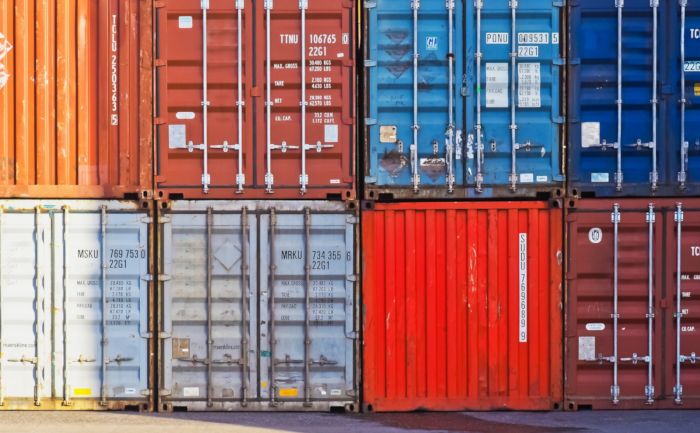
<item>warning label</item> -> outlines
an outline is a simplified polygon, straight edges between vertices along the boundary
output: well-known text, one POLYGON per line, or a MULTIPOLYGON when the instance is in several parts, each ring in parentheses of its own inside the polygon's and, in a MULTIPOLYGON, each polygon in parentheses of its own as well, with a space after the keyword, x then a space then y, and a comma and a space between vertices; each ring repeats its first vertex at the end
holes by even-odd
MULTIPOLYGON (((0 62, 4 59, 4 57, 13 49, 12 45, 2 33, 0 33, 0 62)), ((0 88, 1 89, 6 85, 9 80, 10 76, 4 64, 5 63, 0 63, 0 88)))
POLYGON ((541 108, 541 78, 540 63, 518 63, 518 106, 522 108, 541 108))
POLYGON ((508 73, 508 63, 486 63, 485 67, 486 71, 486 107, 491 108, 506 108, 509 106, 508 89, 509 82, 508 73))

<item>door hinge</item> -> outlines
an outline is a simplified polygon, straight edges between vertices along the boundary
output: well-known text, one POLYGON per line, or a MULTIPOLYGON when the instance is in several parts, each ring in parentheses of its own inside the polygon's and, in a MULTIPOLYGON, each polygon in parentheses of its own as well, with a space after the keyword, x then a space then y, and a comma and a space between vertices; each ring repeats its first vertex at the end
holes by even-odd
POLYGON ((159 332, 158 334, 158 338, 161 339, 167 339, 171 338, 171 334, 167 332, 159 332))
MULTIPOLYGON (((171 276, 166 274, 159 274, 158 277, 158 281, 169 281, 171 278, 171 276)), ((146 275, 142 277, 142 280, 150 282, 154 281, 155 279, 153 274, 146 274, 146 275)))
POLYGON ((168 396, 172 395, 172 392, 169 390, 164 389, 160 389, 159 391, 159 395, 162 396, 168 396))

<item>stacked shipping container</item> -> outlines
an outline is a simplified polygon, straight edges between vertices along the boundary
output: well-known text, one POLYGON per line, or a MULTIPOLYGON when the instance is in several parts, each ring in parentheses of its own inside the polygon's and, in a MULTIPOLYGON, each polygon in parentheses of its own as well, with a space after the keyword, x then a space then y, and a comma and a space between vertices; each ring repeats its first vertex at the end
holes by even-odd
POLYGON ((697 2, 647 2, 639 0, 622 2, 592 1, 569 3, 570 34, 569 121, 569 190, 571 197, 567 218, 567 296, 565 405, 568 409, 589 408, 698 408, 700 401, 700 371, 696 366, 696 354, 700 349, 696 309, 698 264, 696 259, 697 231, 697 139, 693 125, 697 122, 700 82, 694 72, 700 60, 700 43, 697 33, 699 13, 697 2))
POLYGON ((366 3, 364 32, 365 64, 364 198, 368 200, 362 210, 363 270, 363 408, 368 411, 496 409, 544 410, 560 407, 562 389, 561 360, 561 307, 562 211, 546 199, 562 195, 561 150, 562 129, 560 24, 562 11, 556 2, 462 1, 408 1, 380 0, 366 3))

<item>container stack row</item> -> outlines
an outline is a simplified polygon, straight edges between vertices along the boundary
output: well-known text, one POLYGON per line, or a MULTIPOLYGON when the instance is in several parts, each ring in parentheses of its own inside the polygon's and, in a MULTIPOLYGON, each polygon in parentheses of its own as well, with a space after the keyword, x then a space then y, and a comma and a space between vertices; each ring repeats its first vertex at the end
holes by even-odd
POLYGON ((693 308, 700 293, 700 178, 700 136, 694 136, 700 110, 700 3, 689 1, 399 0, 105 0, 36 2, 11 0, 0 12, 0 409, 83 409, 303 411, 521 410, 700 407, 700 313, 693 308))

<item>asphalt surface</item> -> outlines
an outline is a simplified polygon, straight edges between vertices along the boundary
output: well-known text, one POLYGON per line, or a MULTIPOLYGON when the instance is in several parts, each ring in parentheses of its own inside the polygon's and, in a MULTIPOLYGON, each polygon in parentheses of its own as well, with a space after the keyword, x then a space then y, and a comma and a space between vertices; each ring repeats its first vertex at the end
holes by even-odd
POLYGON ((55 433, 158 433, 165 432, 188 433, 414 433, 456 432, 461 433, 685 433, 700 432, 700 411, 655 411, 548 413, 493 412, 489 413, 421 413, 360 415, 273 413, 195 413, 149 414, 79 412, 0 412, 0 432, 55 433))

